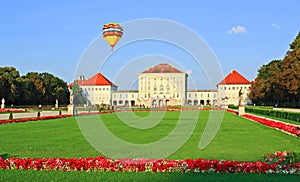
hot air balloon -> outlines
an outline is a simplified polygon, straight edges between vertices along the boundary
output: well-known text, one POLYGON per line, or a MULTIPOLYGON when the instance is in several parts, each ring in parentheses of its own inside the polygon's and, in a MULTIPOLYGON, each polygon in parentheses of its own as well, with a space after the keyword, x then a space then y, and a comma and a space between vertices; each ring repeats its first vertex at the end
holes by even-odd
POLYGON ((103 26, 102 33, 103 37, 108 44, 112 47, 112 52, 114 48, 114 47, 122 36, 123 34, 123 30, 122 26, 117 23, 108 23, 103 26))

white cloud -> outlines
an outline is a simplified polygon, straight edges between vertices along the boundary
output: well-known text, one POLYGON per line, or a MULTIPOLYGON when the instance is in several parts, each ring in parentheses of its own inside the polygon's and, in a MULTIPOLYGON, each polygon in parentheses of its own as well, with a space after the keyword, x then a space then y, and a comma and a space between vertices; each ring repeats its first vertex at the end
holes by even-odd
POLYGON ((282 29, 283 28, 279 25, 275 23, 272 23, 272 26, 278 29, 282 29))
POLYGON ((229 34, 242 34, 247 32, 245 31, 247 31, 245 27, 241 26, 235 26, 237 27, 232 27, 231 30, 228 31, 229 34))

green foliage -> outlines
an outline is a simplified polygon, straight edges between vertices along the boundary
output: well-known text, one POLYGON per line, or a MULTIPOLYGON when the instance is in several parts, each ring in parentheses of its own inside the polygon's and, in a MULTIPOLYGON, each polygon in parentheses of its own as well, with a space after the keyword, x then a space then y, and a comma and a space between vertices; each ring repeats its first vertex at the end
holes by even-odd
POLYGON ((290 45, 290 49, 287 53, 283 60, 274 60, 267 64, 262 66, 258 71, 257 77, 251 86, 250 91, 249 97, 254 103, 258 104, 273 105, 277 105, 283 107, 300 107, 300 45, 300 33, 298 33, 297 37, 290 45))
POLYGON ((232 105, 234 104, 230 104, 229 103, 228 108, 233 109, 238 109, 238 106, 232 105))
POLYGON ((30 72, 23 76, 20 76, 19 72, 15 68, 11 67, 4 67, 0 69, 0 98, 5 98, 6 102, 6 105, 36 105, 42 103, 45 105, 53 105, 57 98, 61 104, 69 104, 69 91, 66 82, 59 78, 52 75, 53 74, 45 73, 30 72))
POLYGON ((41 114, 39 110, 37 113, 37 117, 40 117, 41 114))
POLYGON ((277 110, 269 109, 265 109, 250 107, 246 107, 245 110, 247 112, 259 114, 267 116, 271 116, 277 118, 285 119, 295 121, 300 122, 300 113, 294 112, 290 112, 277 110))
POLYGON ((79 86, 78 81, 74 81, 73 85, 72 86, 73 102, 74 105, 82 105, 86 103, 86 100, 83 95, 83 91, 81 87, 79 86))
POLYGON ((12 120, 13 118, 13 113, 11 111, 9 114, 9 120, 12 120))

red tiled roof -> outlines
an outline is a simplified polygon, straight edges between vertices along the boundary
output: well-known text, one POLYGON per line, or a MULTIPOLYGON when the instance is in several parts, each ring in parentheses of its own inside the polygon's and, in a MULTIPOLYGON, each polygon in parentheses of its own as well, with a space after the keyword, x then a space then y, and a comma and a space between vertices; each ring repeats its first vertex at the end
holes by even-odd
MULTIPOLYGON (((109 85, 111 86, 115 86, 114 84, 103 75, 100 73, 95 74, 94 76, 87 80, 77 80, 79 85, 82 86, 105 86, 109 85)), ((74 82, 68 85, 70 87, 72 87, 72 86, 74 82)))
POLYGON ((232 70, 230 74, 229 74, 219 83, 217 84, 251 84, 249 80, 248 80, 239 73, 237 71, 233 70, 233 72, 232 70))
POLYGON ((183 72, 168 64, 160 64, 155 66, 154 66, 142 72, 143 73, 183 73, 183 72))

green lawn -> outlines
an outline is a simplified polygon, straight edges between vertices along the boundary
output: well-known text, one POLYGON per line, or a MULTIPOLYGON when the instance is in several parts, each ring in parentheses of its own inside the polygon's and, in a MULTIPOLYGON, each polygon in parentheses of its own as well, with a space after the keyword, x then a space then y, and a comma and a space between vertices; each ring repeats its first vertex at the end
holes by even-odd
MULTIPOLYGON (((271 153, 278 151, 290 150, 300 152, 300 140, 297 138, 248 120, 239 117, 230 113, 225 113, 223 122, 219 131, 215 138, 205 149, 201 150, 198 148, 199 142, 207 122, 210 111, 200 111, 199 116, 199 120, 193 133, 185 145, 167 158, 174 159, 197 158, 255 161, 262 159, 264 154, 271 153)), ((95 157, 101 155, 86 141, 81 132, 75 119, 69 118, 41 121, 0 125, 0 155, 4 156, 27 157, 33 157, 37 158, 42 157, 95 157)), ((120 121, 116 114, 110 114, 100 115, 107 128, 116 136, 132 143, 146 143, 158 140, 168 135, 176 125, 180 112, 167 112, 161 122, 153 128, 147 129, 135 129, 126 125, 120 121)), ((149 117, 149 113, 142 112, 136 113, 141 119, 149 117)), ((94 116, 81 116, 79 120, 88 121, 93 120, 94 116)), ((124 117, 127 113, 122 113, 124 117)), ((187 126, 189 121, 185 121, 187 126)), ((194 111, 184 111, 187 112, 196 112, 194 111)))
POLYGON ((131 181, 129 182, 138 181, 181 181, 233 181, 231 182, 238 181, 236 182, 245 181, 268 181, 272 182, 277 181, 295 181, 299 180, 299 175, 290 175, 268 174, 230 174, 226 173, 218 174, 212 174, 190 173, 140 173, 118 172, 72 172, 50 171, 39 171, 7 170, 0 170, 0 181, 18 181, 16 182, 29 181, 33 182, 36 181, 62 181, 66 182, 68 181, 72 182, 77 181, 131 181))

